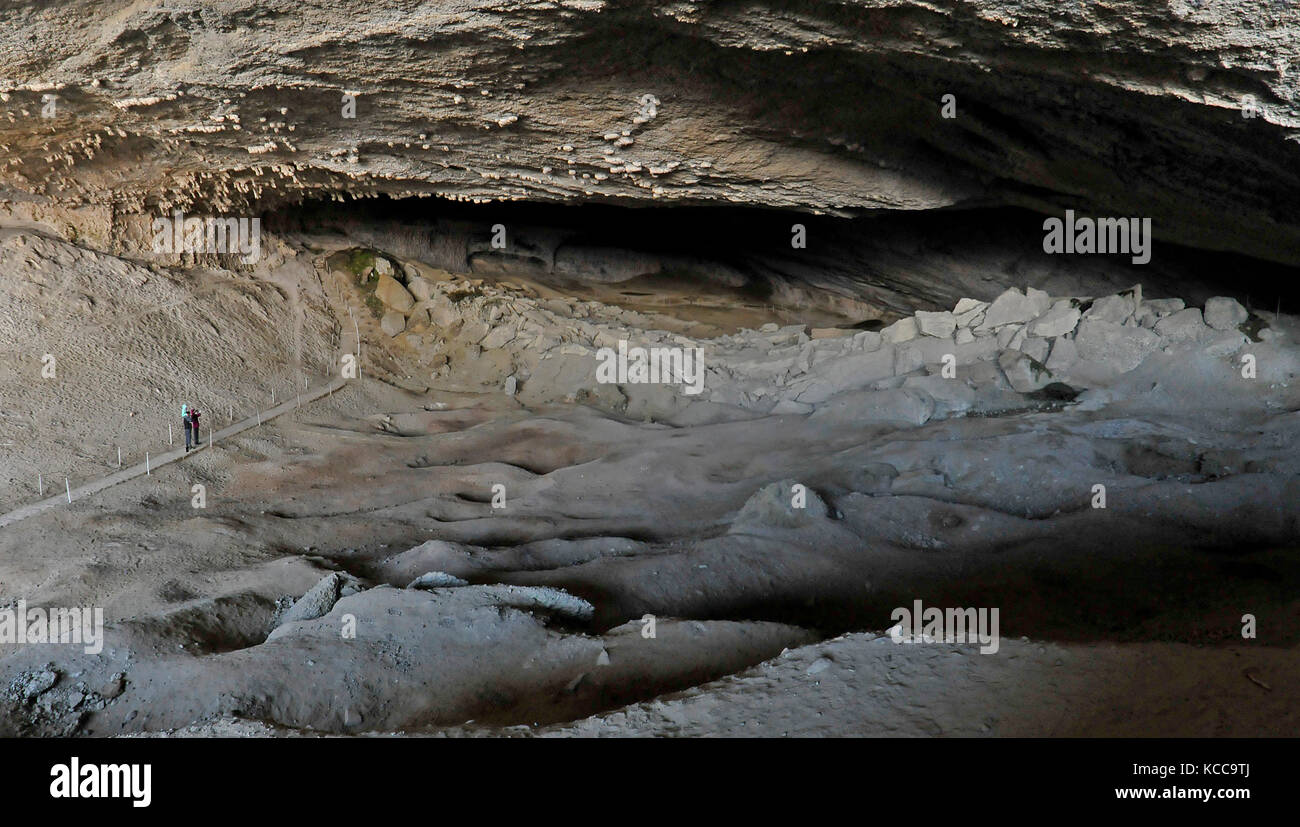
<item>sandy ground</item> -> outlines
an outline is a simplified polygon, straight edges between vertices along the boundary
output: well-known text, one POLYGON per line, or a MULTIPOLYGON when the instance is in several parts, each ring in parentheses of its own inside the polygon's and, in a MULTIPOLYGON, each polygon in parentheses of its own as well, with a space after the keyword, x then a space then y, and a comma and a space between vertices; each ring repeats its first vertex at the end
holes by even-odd
POLYGON ((143 461, 144 453, 184 444, 179 406, 185 402, 205 412, 204 426, 220 427, 270 407, 273 390, 282 402, 305 377, 319 385, 332 364, 339 340, 335 323, 323 313, 322 291, 310 267, 271 255, 263 272, 256 274, 198 268, 172 268, 120 259, 30 232, 0 228, 0 268, 8 275, 0 289, 0 432, 1 509, 36 499, 40 474, 48 491, 69 476, 74 486, 117 467, 119 447, 125 464, 143 461), (174 445, 167 443, 170 424, 174 445))
MULTIPOLYGON (((900 416, 901 385, 844 393, 810 413, 774 414, 714 401, 696 424, 630 414, 631 402, 501 391, 503 377, 530 368, 538 340, 491 354, 462 339, 471 320, 391 339, 354 281, 323 264, 328 248, 284 248, 258 273, 212 277, 144 268, 27 234, 0 237, 0 248, 37 276, 12 279, 6 345, 37 361, 46 341, 85 337, 55 394, 16 371, 2 384, 9 506, 32 497, 23 480, 39 467, 65 467, 87 476, 110 470, 98 454, 131 431, 157 431, 185 394, 213 400, 243 392, 250 362, 280 376, 348 352, 352 318, 361 332, 364 374, 340 392, 153 474, 0 531, 0 604, 103 607, 108 628, 102 654, 66 645, 0 646, 0 734, 276 733, 619 734, 1296 735, 1288 700, 1300 642, 1300 467, 1296 389, 1292 319, 1277 320, 1282 337, 1257 344, 1265 382, 1224 393, 1224 358, 1186 349, 1154 354, 1089 402, 1051 405, 993 386, 966 415, 900 416), (998 606, 1004 647, 995 655, 947 644, 899 645, 881 637, 896 606, 998 606), (76 277, 89 270, 123 279, 112 299, 78 306, 76 277), (78 411, 93 399, 103 411, 73 437, 78 411), (112 393, 149 375, 158 393, 112 393), (808 486, 811 507, 790 509, 793 484, 808 486), (1242 639, 1242 614, 1258 618, 1258 637, 1242 639), (1107 486, 1106 508, 1090 507, 1095 484, 1107 486), (193 506, 193 485, 205 485, 205 507, 193 506), (442 573, 427 587, 409 587, 428 572, 442 573), (150 359, 174 366, 159 377, 150 359)), ((554 311, 598 327, 603 315, 622 325, 651 311, 571 300, 554 311)), ((466 301, 526 316, 535 307, 478 286, 466 301)))

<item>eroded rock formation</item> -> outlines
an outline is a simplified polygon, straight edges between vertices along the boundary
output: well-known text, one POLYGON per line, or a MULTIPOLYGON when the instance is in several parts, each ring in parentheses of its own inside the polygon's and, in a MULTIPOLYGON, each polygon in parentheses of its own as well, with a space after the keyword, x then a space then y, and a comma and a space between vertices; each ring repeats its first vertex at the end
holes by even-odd
POLYGON ((90 0, 55 4, 32 1, 6 5, 0 47, 7 60, 0 103, 1 184, 13 210, 63 218, 85 238, 140 243, 141 227, 120 217, 180 208, 253 213, 310 195, 386 193, 480 200, 606 200, 653 204, 736 203, 813 211, 912 210, 992 203, 1151 216, 1159 238, 1295 263, 1300 260, 1300 14, 1289 3, 1236 0, 1059 3, 1054 0, 640 3, 617 0, 378 4, 186 0, 116 6, 90 0), (944 95, 953 95, 956 118, 943 118, 944 95))

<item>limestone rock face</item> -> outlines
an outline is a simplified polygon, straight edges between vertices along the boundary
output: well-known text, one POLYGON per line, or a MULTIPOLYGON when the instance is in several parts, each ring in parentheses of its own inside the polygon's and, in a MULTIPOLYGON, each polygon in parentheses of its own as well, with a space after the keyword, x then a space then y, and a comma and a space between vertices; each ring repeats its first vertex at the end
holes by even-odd
POLYGON ((247 3, 230 0, 145 0, 125 6, 89 0, 7 3, 0 32, 0 142, 6 149, 0 187, 57 210, 113 209, 111 235, 122 241, 121 216, 186 210, 246 214, 338 191, 482 200, 621 201, 627 203, 737 203, 844 214, 865 209, 914 211, 976 202, 1151 218, 1159 238, 1300 263, 1300 125, 1300 60, 1300 17, 1291 6, 1243 0, 1058 4, 1039 0, 878 0, 859 4, 806 0, 795 13, 782 4, 592 2, 427 4, 402 11, 360 0, 308 6, 289 0, 259 2, 256 25, 249 24, 247 3), (44 95, 56 98, 53 117, 41 117, 44 95), (944 118, 941 99, 950 93, 956 117, 944 118), (1231 180, 1232 187, 1206 188, 1205 180, 1231 180))

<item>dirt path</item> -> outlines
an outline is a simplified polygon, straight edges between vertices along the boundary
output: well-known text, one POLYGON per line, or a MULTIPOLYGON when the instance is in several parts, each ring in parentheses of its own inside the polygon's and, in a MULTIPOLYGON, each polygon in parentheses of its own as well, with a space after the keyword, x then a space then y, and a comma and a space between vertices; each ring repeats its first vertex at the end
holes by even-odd
MULTIPOLYGON (((183 447, 149 457, 146 461, 69 490, 65 488, 65 492, 16 509, 0 516, 0 528, 69 503, 71 499, 80 499, 126 481, 151 473, 152 469, 184 459, 187 453, 183 447)), ((347 384, 347 380, 337 379, 327 384, 307 389, 301 395, 257 415, 242 420, 209 435, 208 443, 204 447, 209 447, 213 441, 220 441, 252 428, 340 389, 347 384)))

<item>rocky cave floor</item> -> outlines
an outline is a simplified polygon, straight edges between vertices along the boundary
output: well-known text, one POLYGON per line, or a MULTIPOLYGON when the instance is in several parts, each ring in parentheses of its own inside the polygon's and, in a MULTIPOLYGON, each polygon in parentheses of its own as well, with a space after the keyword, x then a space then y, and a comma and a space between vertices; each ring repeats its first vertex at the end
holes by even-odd
POLYGON ((0 227, 0 269, 8 275, 0 315, 3 512, 37 499, 37 480, 85 482, 115 470, 117 445, 137 462, 188 399, 222 426, 338 373, 340 357, 361 348, 362 375, 336 393, 137 479, 0 530, 0 603, 104 607, 105 649, 0 645, 0 735, 260 734, 639 735, 1297 735, 1300 718, 1290 690, 1300 678, 1300 319, 1252 309, 1188 278, 1185 297, 1125 278, 1026 268, 987 279, 945 309, 919 312, 789 280, 756 296, 726 268, 662 258, 640 275, 617 272, 631 254, 537 248, 523 258, 484 251, 453 273, 429 245, 389 228, 366 233, 300 228, 264 238, 265 258, 253 269, 113 256, 13 223, 0 227), (931 606, 999 608, 1002 642, 995 655, 951 641, 898 646, 887 635, 892 610, 918 599, 931 606), (702 347, 707 370, 698 396, 669 385, 595 382, 598 348, 702 347), (58 378, 37 380, 44 353, 58 357, 58 378), (1258 638, 1242 638, 1242 615, 1258 618, 1258 638))

